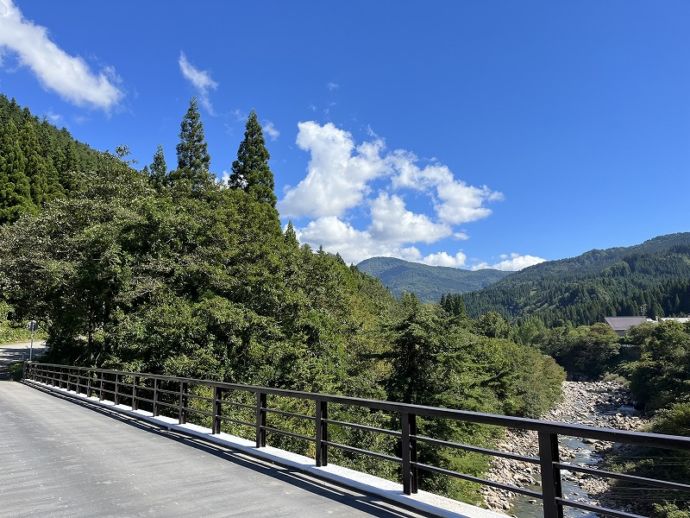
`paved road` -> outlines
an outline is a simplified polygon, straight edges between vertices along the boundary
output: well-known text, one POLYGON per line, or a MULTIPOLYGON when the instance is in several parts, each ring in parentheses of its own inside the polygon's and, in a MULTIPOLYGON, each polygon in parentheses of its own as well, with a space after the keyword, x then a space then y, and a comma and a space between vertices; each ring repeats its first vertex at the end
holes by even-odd
MULTIPOLYGON (((30 342, 20 342, 18 343, 12 343, 0 344, 0 380, 9 378, 9 374, 6 367, 13 362, 28 359, 30 342)), ((34 343, 33 354, 35 359, 41 356, 45 351, 45 341, 37 340, 34 343)))
POLYGON ((182 437, 103 410, 98 411, 14 382, 0 380, 0 517, 40 516, 152 516, 179 517, 202 516, 293 517, 356 517, 360 516, 407 517, 420 515, 396 509, 371 497, 312 479, 304 475, 257 461, 232 451, 182 437))

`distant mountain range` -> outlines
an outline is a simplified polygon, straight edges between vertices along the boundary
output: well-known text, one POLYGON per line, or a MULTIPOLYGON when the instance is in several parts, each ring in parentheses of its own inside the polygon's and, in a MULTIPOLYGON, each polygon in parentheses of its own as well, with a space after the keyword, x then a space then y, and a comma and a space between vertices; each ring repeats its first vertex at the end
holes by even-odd
POLYGON ((588 324, 601 321, 608 315, 639 315, 642 310, 649 317, 690 314, 690 233, 678 233, 656 237, 635 246, 590 251, 573 258, 545 262, 525 269, 479 291, 463 296, 470 316, 476 316, 489 311, 497 311, 512 319, 537 315, 548 325, 569 321, 576 324, 588 324))
POLYGON ((378 278, 397 296, 405 291, 416 293, 421 300, 435 302, 445 293, 462 293, 469 315, 475 317, 489 311, 497 311, 512 320, 533 316, 537 316, 549 326, 569 321, 575 324, 589 324, 602 321, 605 316, 618 315, 637 315, 643 312, 650 317, 690 314, 690 233, 678 233, 656 237, 638 245, 590 251, 573 258, 545 262, 517 272, 505 272, 491 269, 474 271, 432 266, 390 258, 378 257, 365 260, 358 265, 359 269, 378 278))
POLYGON ((465 293, 481 289, 502 279, 511 273, 493 269, 486 269, 473 271, 447 267, 433 266, 387 257, 375 257, 363 261, 357 265, 358 269, 377 278, 398 297, 404 292, 414 292, 420 299, 426 302, 438 302, 442 294, 451 293, 465 293))

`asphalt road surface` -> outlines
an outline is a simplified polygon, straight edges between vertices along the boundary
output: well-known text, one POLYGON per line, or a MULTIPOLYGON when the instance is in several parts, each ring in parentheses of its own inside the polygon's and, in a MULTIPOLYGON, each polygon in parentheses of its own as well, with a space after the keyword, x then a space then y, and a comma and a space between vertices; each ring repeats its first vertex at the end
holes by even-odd
MULTIPOLYGON (((29 352, 30 342, 21 342, 17 343, 12 343, 0 344, 0 380, 9 379, 9 374, 6 367, 12 362, 24 360, 28 360, 29 356, 29 352)), ((33 356, 34 360, 40 357, 45 351, 45 342, 41 340, 35 340, 33 348, 33 356)))
POLYGON ((420 515, 394 507, 373 497, 316 480, 305 475, 253 459, 236 452, 175 434, 105 410, 96 410, 15 382, 0 380, 0 517, 40 516, 73 517, 114 516, 217 517, 224 516, 271 517, 356 517, 360 516, 407 517, 420 515))

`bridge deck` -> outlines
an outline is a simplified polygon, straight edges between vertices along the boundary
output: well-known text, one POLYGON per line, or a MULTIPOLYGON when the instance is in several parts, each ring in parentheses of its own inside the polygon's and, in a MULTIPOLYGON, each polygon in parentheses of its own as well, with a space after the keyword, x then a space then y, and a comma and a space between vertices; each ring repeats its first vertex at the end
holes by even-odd
POLYGON ((311 478, 305 475, 258 461, 236 452, 177 435, 123 416, 106 415, 18 383, 5 381, 0 384, 0 516, 207 516, 269 516, 273 517, 370 516, 396 517, 420 515, 393 506, 376 498, 311 478))

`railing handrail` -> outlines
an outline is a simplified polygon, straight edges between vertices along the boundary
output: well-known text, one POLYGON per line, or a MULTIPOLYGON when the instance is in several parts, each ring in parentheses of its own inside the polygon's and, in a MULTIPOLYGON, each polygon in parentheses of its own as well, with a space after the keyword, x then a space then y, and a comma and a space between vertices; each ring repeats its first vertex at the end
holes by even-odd
POLYGON ((274 388, 256 385, 240 384, 201 379, 147 373, 37 362, 27 362, 36 365, 127 376, 137 376, 141 378, 191 383, 234 390, 242 390, 254 393, 261 393, 348 405, 361 406, 377 410, 383 410, 429 417, 440 417, 486 425, 495 425, 510 428, 546 432, 575 437, 672 449, 690 450, 690 437, 646 432, 630 431, 553 421, 453 409, 388 401, 293 390, 274 388))
POLYGON ((403 492, 408 495, 418 492, 419 472, 435 473, 541 499, 545 518, 563 518, 563 507, 573 507, 620 518, 644 518, 639 515, 563 498, 561 470, 569 469, 673 491, 690 492, 690 484, 584 468, 560 461, 558 435, 671 449, 690 450, 690 437, 621 430, 428 406, 319 393, 146 373, 35 362, 26 362, 24 378, 91 397, 97 391, 99 401, 105 400, 103 393, 110 394, 114 406, 129 399, 132 411, 138 411, 140 403, 151 404, 153 417, 160 415, 161 407, 177 412, 180 425, 186 424, 188 415, 196 415, 211 420, 211 434, 221 434, 223 422, 255 429, 257 449, 267 445, 267 434, 276 434, 315 443, 315 462, 317 467, 328 465, 329 448, 394 462, 401 466, 403 492), (540 465, 541 492, 511 484, 489 480, 439 466, 418 461, 418 443, 430 444, 540 465), (418 417, 442 418, 472 423, 536 431, 539 457, 531 457, 418 434, 418 417), (329 424, 393 436, 398 439, 397 454, 393 455, 332 441, 329 436, 329 424), (395 430, 329 418, 328 403, 379 410, 396 414, 395 430), (267 420, 268 413, 308 420, 314 424, 314 436, 309 436, 269 425, 267 420), (314 416, 272 408, 268 403, 267 395, 304 400, 315 404, 314 416), (254 422, 237 419, 222 410, 235 406, 254 411, 254 422), (225 399, 230 391, 239 391, 254 395, 254 405, 225 399), (212 388, 212 397, 195 393, 192 387, 212 388), (191 404, 196 399, 212 404, 210 411, 191 404), (160 387, 162 380, 179 386, 174 390, 160 387), (161 400, 161 394, 175 397, 173 402, 161 400), (152 380, 148 387, 142 380, 152 380), (131 379, 131 383, 123 381, 122 377, 131 379))

